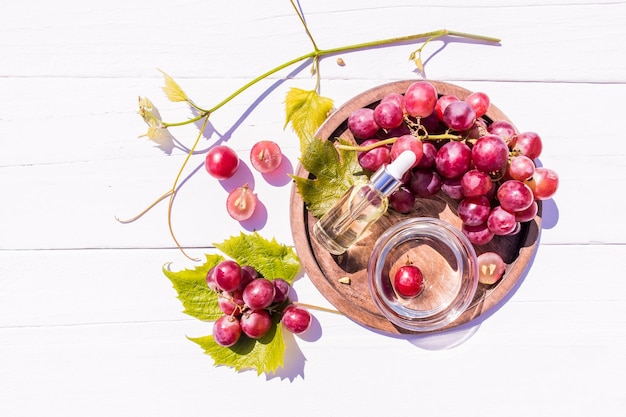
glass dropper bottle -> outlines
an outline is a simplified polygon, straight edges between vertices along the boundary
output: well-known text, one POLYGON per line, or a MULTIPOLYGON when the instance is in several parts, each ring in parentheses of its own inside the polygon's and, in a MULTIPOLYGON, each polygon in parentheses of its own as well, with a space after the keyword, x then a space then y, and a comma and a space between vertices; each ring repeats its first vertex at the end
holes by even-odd
POLYGON ((332 254, 339 255, 343 253, 358 240, 369 227, 374 223, 388 210, 388 197, 401 186, 404 174, 412 167, 416 160, 416 155, 408 150, 401 153, 393 162, 378 169, 365 184, 357 184, 352 186, 314 226, 313 231, 314 238, 326 249, 332 254))

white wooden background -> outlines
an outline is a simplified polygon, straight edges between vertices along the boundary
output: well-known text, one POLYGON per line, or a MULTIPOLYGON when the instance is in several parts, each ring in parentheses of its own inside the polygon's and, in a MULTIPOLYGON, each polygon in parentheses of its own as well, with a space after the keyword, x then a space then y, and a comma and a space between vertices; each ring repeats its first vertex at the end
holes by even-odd
MULTIPOLYGON (((500 47, 461 41, 433 42, 425 51, 427 77, 483 91, 523 130, 539 131, 546 143, 541 162, 559 171, 562 187, 545 206, 540 248, 521 286, 498 310, 473 327, 428 337, 391 337, 367 329, 341 316, 317 312, 312 332, 296 339, 286 369, 271 377, 219 367, 185 336, 209 335, 211 326, 184 315, 170 283, 159 270, 169 260, 175 269, 194 266, 174 246, 167 231, 165 203, 136 223, 121 226, 114 218, 132 216, 169 188, 185 154, 178 148, 167 154, 140 136, 146 129, 135 108, 138 95, 151 97, 168 120, 186 117, 188 112, 164 98, 159 68, 171 74, 199 105, 211 106, 260 73, 312 49, 289 1, 110 0, 4 1, 0 18, 0 368, 0 416, 49 416, 315 415, 552 416, 623 416, 626 409, 626 314, 624 188, 626 177, 626 143, 623 126, 626 95, 626 2, 570 0, 445 0, 418 2, 403 0, 300 0, 300 6, 320 48, 446 29, 503 38, 500 47)), ((241 224, 229 218, 222 203, 232 182, 218 183, 200 169, 191 175, 175 201, 173 224, 180 240, 195 257, 213 251, 211 244, 251 229, 290 245, 292 241, 288 220, 290 186, 285 177, 270 182, 245 165, 240 175, 252 182, 266 213, 254 222, 241 224)), ((255 140, 272 139, 280 143, 291 170, 297 164, 298 143, 290 129, 284 130, 283 99, 288 87, 314 88, 307 65, 278 72, 214 114, 211 120, 216 133, 200 142, 202 151, 222 139, 245 156, 255 140)), ((341 104, 357 93, 382 83, 418 77, 407 57, 417 45, 404 45, 341 55, 347 66, 337 66, 334 57, 323 61, 321 93, 341 104)), ((304 274, 294 285, 300 301, 330 307, 304 274)), ((194 129, 178 129, 174 135, 186 147, 194 141, 194 129)), ((187 175, 202 164, 203 154, 192 158, 187 175)))

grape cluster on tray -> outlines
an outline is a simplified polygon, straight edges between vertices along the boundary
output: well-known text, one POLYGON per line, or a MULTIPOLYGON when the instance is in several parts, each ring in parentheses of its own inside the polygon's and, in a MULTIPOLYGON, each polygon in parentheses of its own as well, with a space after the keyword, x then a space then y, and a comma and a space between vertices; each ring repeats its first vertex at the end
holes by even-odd
MULTIPOLYGON (((416 198, 429 198, 441 192, 458 202, 457 213, 462 223, 462 231, 473 245, 486 245, 497 235, 510 235, 519 232, 521 223, 533 220, 539 211, 537 201, 551 198, 557 190, 559 178, 555 171, 536 164, 543 147, 541 138, 535 131, 518 132, 513 124, 506 120, 492 120, 486 115, 491 104, 488 95, 482 92, 474 92, 463 98, 451 94, 443 95, 438 93, 434 84, 427 81, 417 81, 408 86, 404 93, 389 93, 372 106, 357 109, 348 116, 348 128, 359 145, 358 161, 365 171, 374 172, 381 166, 389 163, 406 149, 412 150, 417 158, 413 167, 403 179, 403 186, 389 197, 389 207, 400 213, 408 213, 413 209, 416 198)), ((490 254, 482 259, 489 258, 491 265, 485 271, 502 270, 502 260, 490 254)), ((494 280, 493 276, 482 277, 485 282, 494 280)))
POLYGON ((215 342, 222 346, 229 347, 237 343, 241 337, 248 337, 254 339, 260 339, 268 333, 274 323, 280 321, 285 329, 295 334, 300 334, 306 331, 310 326, 312 318, 309 312, 305 309, 292 303, 289 299, 290 286, 288 282, 279 278, 271 280, 261 277, 253 267, 246 265, 240 265, 232 260, 224 260, 211 269, 207 274, 207 283, 210 288, 217 293, 219 309, 225 314, 214 322, 213 335, 215 342))

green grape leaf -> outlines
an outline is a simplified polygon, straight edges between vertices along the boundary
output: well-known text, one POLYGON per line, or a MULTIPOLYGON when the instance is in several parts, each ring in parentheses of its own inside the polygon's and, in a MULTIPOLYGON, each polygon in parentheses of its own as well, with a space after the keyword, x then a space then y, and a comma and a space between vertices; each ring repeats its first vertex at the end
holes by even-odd
POLYGON ((174 288, 178 294, 178 299, 182 302, 184 309, 184 313, 201 320, 208 321, 213 321, 224 315, 217 305, 217 296, 215 292, 209 288, 206 282, 206 276, 209 270, 224 259, 222 256, 214 254, 212 255, 206 255, 206 262, 203 264, 193 269, 186 269, 174 272, 169 269, 169 263, 163 266, 163 272, 172 283, 174 288))
MULTIPOLYGON (((314 216, 319 217, 326 213, 339 198, 344 195, 349 188, 364 178, 363 171, 358 162, 356 151, 338 149, 334 146, 333 142, 329 140, 312 139, 307 141, 306 146, 300 158, 300 163, 313 177, 304 178, 296 176, 292 176, 296 184, 297 189, 307 208, 314 216)), ((345 140, 338 139, 339 143, 349 145, 345 140)))
POLYGON ((314 90, 305 90, 293 87, 288 92, 285 100, 286 118, 285 127, 290 123, 294 131, 302 143, 303 138, 312 135, 326 119, 333 106, 333 100, 329 98, 321 96, 314 90))
POLYGON ((197 338, 188 338, 192 341, 198 344, 204 351, 204 352, 212 357, 216 366, 222 365, 234 368, 237 372, 245 370, 255 369, 258 376, 262 373, 275 373, 278 368, 284 366, 284 360, 285 344, 282 333, 282 326, 278 324, 274 323, 268 334, 257 340, 243 337, 233 346, 228 348, 223 347, 216 343, 211 335, 197 338))
MULTIPOLYGON (((257 340, 243 336, 233 347, 224 347, 216 343, 212 336, 188 338, 202 347, 204 351, 214 359, 216 365, 222 365, 232 367, 236 370, 256 369, 258 374, 275 372, 284 362, 285 343, 283 339, 282 328, 279 324, 279 316, 275 316, 271 330, 264 336, 257 340)), ((293 248, 277 243, 275 239, 269 240, 263 238, 256 232, 249 234, 242 233, 238 236, 230 238, 219 244, 215 244, 216 248, 241 265, 251 265, 263 276, 268 279, 282 278, 292 284, 300 268, 300 262, 293 248)), ((215 321, 224 314, 219 307, 217 300, 218 295, 207 286, 206 277, 208 271, 226 258, 218 254, 206 255, 206 262, 192 269, 186 269, 176 272, 169 269, 169 263, 163 267, 163 272, 172 283, 184 307, 184 312, 200 320, 215 321)))
POLYGON ((268 240, 260 236, 257 231, 250 234, 246 234, 242 233, 238 236, 232 237, 219 244, 214 244, 218 249, 242 265, 249 265, 253 267, 264 277, 268 279, 282 278, 290 283, 294 280, 300 268, 300 263, 296 253, 291 247, 280 244, 274 239, 268 240))

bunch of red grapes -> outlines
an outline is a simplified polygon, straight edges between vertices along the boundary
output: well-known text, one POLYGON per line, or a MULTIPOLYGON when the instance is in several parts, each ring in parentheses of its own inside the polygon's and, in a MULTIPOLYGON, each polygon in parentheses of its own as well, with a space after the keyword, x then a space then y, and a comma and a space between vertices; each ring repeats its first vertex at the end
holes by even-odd
POLYGON ((290 284, 281 278, 271 280, 263 277, 252 267, 247 265, 241 265, 232 260, 224 260, 208 271, 206 279, 209 288, 217 293, 218 307, 225 314, 214 322, 213 335, 215 342, 222 346, 229 347, 234 345, 244 336, 253 339, 260 339, 268 333, 275 322, 281 322, 284 328, 295 334, 304 333, 310 326, 312 318, 309 312, 305 309, 292 303, 289 299, 290 284))
POLYGON ((358 144, 365 150, 359 153, 358 160, 364 170, 374 172, 381 166, 389 163, 407 148, 416 154, 416 163, 403 180, 403 186, 390 196, 389 206, 397 212, 408 213, 413 209, 416 198, 429 198, 440 192, 458 201, 457 213, 462 222, 462 230, 472 244, 485 245, 498 235, 509 235, 517 233, 523 223, 534 219, 538 211, 537 201, 551 198, 557 190, 559 178, 554 170, 540 166, 536 162, 542 151, 542 140, 536 132, 518 132, 512 124, 505 120, 491 120, 486 115, 491 100, 485 93, 475 92, 462 99, 454 95, 440 95, 433 84, 427 81, 418 81, 408 86, 404 93, 390 93, 373 106, 357 109, 348 117, 348 127, 358 144))

